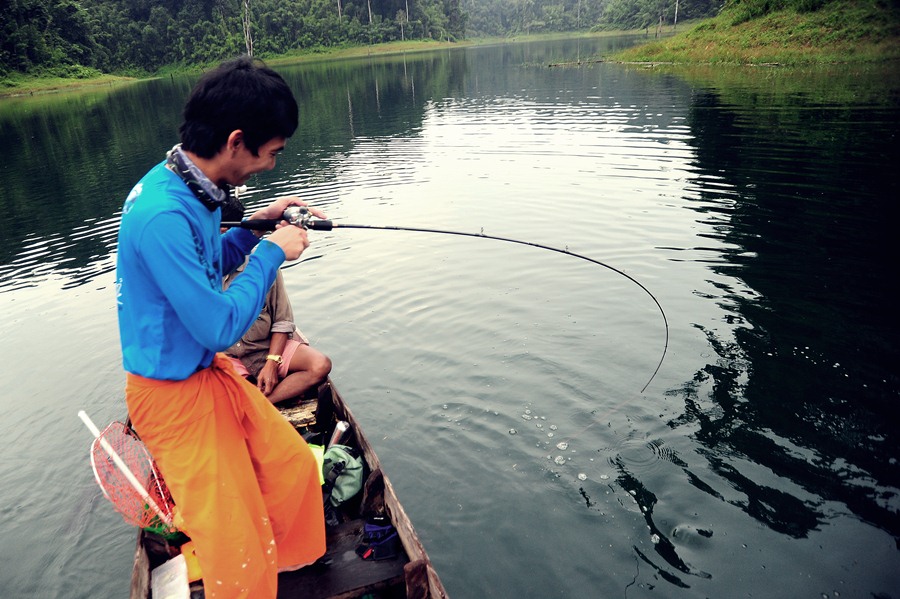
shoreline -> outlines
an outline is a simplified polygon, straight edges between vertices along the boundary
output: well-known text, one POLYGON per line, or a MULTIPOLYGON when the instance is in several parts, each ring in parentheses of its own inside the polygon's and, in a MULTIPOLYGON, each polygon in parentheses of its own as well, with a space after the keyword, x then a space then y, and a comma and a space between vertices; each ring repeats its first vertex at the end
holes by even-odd
MULTIPOLYGON (((456 42, 429 40, 393 41, 379 44, 359 46, 347 46, 306 49, 275 56, 258 56, 267 64, 272 66, 332 60, 424 52, 448 48, 461 48, 517 42, 633 35, 643 34, 643 30, 619 30, 598 32, 560 32, 502 37, 486 37, 472 38, 456 42)), ((218 63, 193 65, 188 67, 175 65, 165 68, 154 74, 141 77, 135 77, 104 74, 95 78, 81 79, 47 78, 22 75, 19 79, 22 83, 14 87, 0 88, 0 99, 59 93, 106 85, 118 85, 145 81, 168 76, 199 73, 218 63)))
MULTIPOLYGON (((733 27, 723 26, 731 16, 727 12, 711 19, 681 22, 679 32, 671 25, 664 26, 661 39, 651 38, 645 29, 601 31, 558 32, 496 37, 475 37, 455 42, 432 40, 395 41, 372 45, 307 48, 275 56, 260 56, 269 66, 425 52, 442 49, 474 47, 519 42, 621 36, 646 36, 648 41, 606 57, 593 57, 582 62, 613 62, 654 67, 665 65, 737 65, 776 68, 804 68, 891 61, 900 58, 899 43, 891 35, 874 43, 859 43, 850 51, 842 44, 835 44, 839 50, 826 44, 816 47, 803 40, 770 40, 737 50, 728 43, 729 37, 760 36, 763 29, 782 29, 784 25, 773 27, 772 19, 783 19, 783 13, 733 27)), ((129 76, 106 74, 84 79, 48 78, 22 75, 12 78, 13 87, 0 88, 0 100, 50 94, 71 92, 105 86, 117 86, 170 76, 200 73, 216 64, 172 65, 148 76, 129 76)), ((812 25, 820 25, 815 17, 804 17, 812 25)), ((796 27, 798 22, 795 14, 792 25, 796 27)), ((574 65, 551 64, 547 67, 574 65)))
POLYGON ((154 77, 141 78, 104 74, 97 77, 84 79, 50 78, 22 76, 23 83, 14 87, 0 88, 0 100, 5 99, 73 91, 104 86, 111 86, 140 81, 153 78, 154 77))

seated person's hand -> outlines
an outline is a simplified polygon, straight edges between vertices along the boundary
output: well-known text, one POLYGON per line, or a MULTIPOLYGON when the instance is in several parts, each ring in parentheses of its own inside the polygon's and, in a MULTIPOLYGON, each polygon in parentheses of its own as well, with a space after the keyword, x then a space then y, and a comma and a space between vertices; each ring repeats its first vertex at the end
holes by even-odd
POLYGON ((260 371, 257 377, 257 387, 265 396, 269 396, 275 388, 279 382, 276 362, 267 360, 266 363, 260 371))

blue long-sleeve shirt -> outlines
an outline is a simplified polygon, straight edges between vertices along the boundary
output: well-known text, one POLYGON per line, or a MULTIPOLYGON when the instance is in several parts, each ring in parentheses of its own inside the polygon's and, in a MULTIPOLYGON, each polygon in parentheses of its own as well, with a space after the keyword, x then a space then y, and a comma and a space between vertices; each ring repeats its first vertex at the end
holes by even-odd
POLYGON ((257 318, 285 255, 275 243, 260 241, 249 231, 237 228, 220 235, 221 210, 210 211, 198 200, 180 178, 161 163, 149 171, 132 190, 125 203, 119 231, 116 286, 119 326, 124 368, 128 372, 153 379, 182 380, 211 364, 214 354, 234 344, 257 318), (258 247, 250 258, 244 272, 225 292, 222 288, 222 274, 235 269, 258 242, 258 247))

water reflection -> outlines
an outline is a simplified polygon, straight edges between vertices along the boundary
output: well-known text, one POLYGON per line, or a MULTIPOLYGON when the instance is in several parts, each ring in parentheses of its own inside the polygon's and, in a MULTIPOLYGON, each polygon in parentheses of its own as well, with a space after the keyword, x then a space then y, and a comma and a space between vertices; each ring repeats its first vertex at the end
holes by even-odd
POLYGON ((699 425, 693 437, 705 447, 709 468, 720 480, 688 472, 693 484, 718 498, 723 484, 741 491, 743 498, 728 500, 774 531, 800 538, 821 527, 832 515, 825 501, 840 501, 861 518, 900 538, 897 449, 900 440, 892 419, 900 385, 896 373, 898 320, 885 274, 893 269, 897 255, 888 217, 900 189, 889 165, 900 163, 900 155, 892 129, 898 106, 847 108, 790 96, 777 107, 759 110, 757 104, 772 91, 767 88, 734 94, 713 89, 697 95, 689 119, 697 150, 697 189, 702 190, 694 208, 715 228, 714 239, 731 247, 710 269, 724 280, 740 279, 752 292, 722 286, 719 303, 729 316, 730 334, 704 329, 718 358, 673 394, 685 400, 685 413, 671 422, 672 428, 699 425), (762 466, 796 486, 793 492, 759 480, 740 464, 745 461, 762 466), (709 178, 721 179, 729 190, 722 194, 708 184, 709 178))
POLYGON ((5 242, 0 249, 0 288, 36 285, 47 278, 51 271, 76 285, 109 270, 108 257, 113 249, 119 211, 124 195, 150 161, 149 148, 163 148, 170 140, 184 92, 184 82, 171 81, 165 86, 141 83, 74 94, 24 99, 0 103, 0 147, 6 148, 0 168, 0 178, 3 182, 2 203, 4 218, 0 220, 0 236, 5 242))
MULTIPOLYGON (((0 105, 0 147, 17 149, 7 153, 0 169, 4 185, 2 205, 6 217, 0 221, 0 235, 6 242, 0 250, 0 289, 34 285, 54 270, 76 286, 109 269, 105 259, 115 248, 115 230, 123 199, 134 182, 176 142, 180 111, 194 78, 172 77, 111 89, 49 98, 25 99, 0 105)), ((261 174, 251 181, 252 188, 265 188, 267 193, 295 193, 300 186, 310 190, 307 198, 320 203, 335 199, 338 192, 333 183, 348 166, 347 159, 355 145, 418 137, 429 97, 453 94, 466 78, 466 57, 458 52, 447 56, 422 55, 367 61, 363 70, 357 60, 280 68, 294 90, 301 108, 300 126, 280 162, 278 172, 261 174), (287 180, 278 180, 285 173, 300 173, 287 180)), ((409 169, 396 168, 356 183, 370 188, 408 176, 409 169)), ((249 202, 253 205, 256 189, 250 189, 249 202)))

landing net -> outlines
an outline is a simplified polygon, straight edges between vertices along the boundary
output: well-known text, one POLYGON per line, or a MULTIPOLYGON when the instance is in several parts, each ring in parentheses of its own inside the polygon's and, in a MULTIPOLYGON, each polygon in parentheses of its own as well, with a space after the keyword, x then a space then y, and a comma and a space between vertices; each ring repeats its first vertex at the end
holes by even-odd
POLYGON ((147 449, 131 429, 121 422, 113 422, 104 429, 91 445, 91 462, 95 477, 104 495, 129 524, 165 535, 177 532, 172 524, 174 503, 164 481, 147 449), (119 456, 137 480, 144 488, 155 506, 151 505, 129 481, 101 444, 101 440, 105 440, 119 456))

